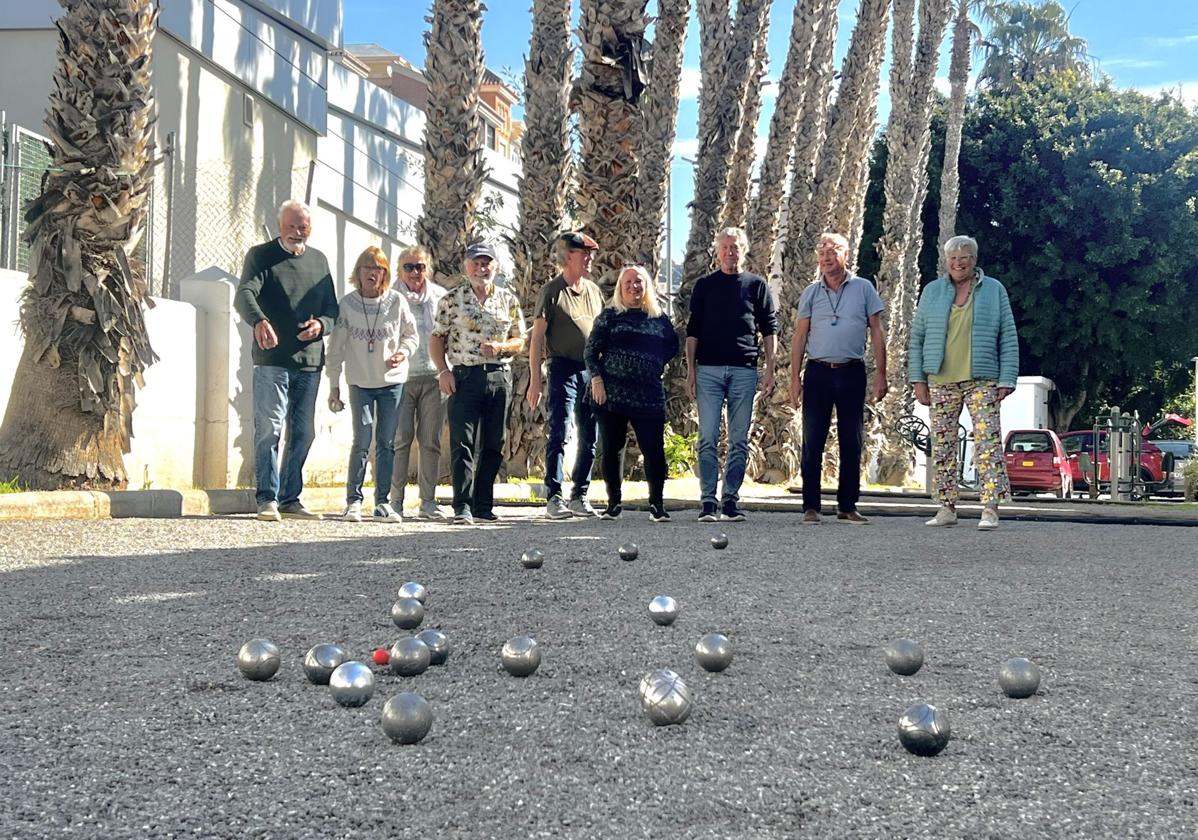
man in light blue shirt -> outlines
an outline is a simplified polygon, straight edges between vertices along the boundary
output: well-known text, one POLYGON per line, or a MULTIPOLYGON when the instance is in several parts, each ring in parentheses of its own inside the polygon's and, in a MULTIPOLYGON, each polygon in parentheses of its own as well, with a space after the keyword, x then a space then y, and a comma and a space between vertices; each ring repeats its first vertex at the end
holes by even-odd
POLYGON ((887 393, 885 340, 881 328, 882 301, 871 282, 846 272, 848 245, 845 236, 835 233, 823 233, 816 248, 821 278, 804 290, 800 300, 791 350, 791 400, 795 408, 802 407, 803 431, 801 466, 804 512, 802 524, 819 524, 821 516, 821 480, 823 453, 834 408, 838 420, 840 455, 837 501, 837 521, 861 525, 868 521, 856 511, 860 490, 860 468, 864 434, 863 426, 866 379, 864 360, 866 333, 871 337, 875 362, 873 400, 879 400, 887 393), (806 354, 809 358, 805 371, 802 365, 806 354))

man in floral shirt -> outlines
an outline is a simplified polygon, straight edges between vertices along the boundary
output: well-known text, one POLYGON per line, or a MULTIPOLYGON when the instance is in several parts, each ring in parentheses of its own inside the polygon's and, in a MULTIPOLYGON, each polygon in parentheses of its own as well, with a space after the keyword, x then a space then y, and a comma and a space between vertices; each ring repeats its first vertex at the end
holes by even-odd
POLYGON ((511 359, 523 350, 526 330, 522 311, 516 296, 493 283, 498 255, 490 242, 472 243, 466 250, 464 269, 467 281, 446 294, 438 306, 436 320, 429 342, 429 352, 437 371, 438 386, 449 398, 448 406, 454 523, 473 524, 475 520, 494 521, 499 518, 493 513, 493 486, 500 467, 512 386, 511 359))

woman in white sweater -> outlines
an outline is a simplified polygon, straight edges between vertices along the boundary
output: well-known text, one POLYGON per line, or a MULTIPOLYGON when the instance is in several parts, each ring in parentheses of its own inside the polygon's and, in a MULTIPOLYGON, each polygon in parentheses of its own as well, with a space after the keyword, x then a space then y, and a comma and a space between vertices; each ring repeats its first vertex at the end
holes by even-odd
POLYGON ((376 446, 374 521, 399 522, 403 519, 389 502, 401 397, 408 370, 408 361, 418 345, 416 323, 406 302, 398 292, 390 288, 389 261, 380 249, 371 245, 359 255, 349 281, 356 289, 340 300, 340 311, 329 341, 325 368, 330 382, 329 408, 336 413, 345 407, 340 392, 342 369, 348 382, 353 436, 348 468, 345 520, 359 522, 362 517, 363 484, 372 436, 376 446))

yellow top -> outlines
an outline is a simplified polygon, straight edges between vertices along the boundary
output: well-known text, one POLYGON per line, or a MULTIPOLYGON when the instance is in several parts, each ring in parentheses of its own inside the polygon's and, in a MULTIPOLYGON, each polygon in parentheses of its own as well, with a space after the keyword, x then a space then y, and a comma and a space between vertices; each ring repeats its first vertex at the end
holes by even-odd
POLYGON ((939 372, 928 376, 929 382, 937 384, 947 384, 971 380, 971 346, 973 311, 973 289, 963 305, 952 305, 950 310, 946 338, 944 358, 939 372))

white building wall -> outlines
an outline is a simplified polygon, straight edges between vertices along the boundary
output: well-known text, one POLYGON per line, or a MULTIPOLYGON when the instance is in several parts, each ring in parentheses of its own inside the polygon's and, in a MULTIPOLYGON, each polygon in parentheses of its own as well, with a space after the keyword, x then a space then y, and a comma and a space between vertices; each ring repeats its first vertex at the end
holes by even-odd
MULTIPOLYGON (((42 124, 56 64, 57 34, 55 30, 41 29, 0 29, 0 110, 5 111, 5 120, 39 133, 45 134, 42 124)), ((41 21, 44 28, 46 18, 41 21)))

